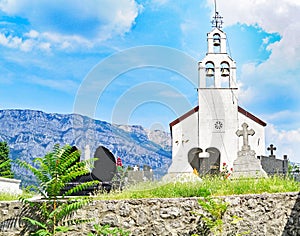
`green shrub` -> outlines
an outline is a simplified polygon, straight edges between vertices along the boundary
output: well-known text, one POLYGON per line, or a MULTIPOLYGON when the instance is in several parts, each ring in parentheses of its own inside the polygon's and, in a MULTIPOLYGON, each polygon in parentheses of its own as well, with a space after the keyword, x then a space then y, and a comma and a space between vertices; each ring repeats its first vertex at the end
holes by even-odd
POLYGON ((94 225, 95 232, 93 233, 89 233, 88 236, 129 236, 130 234, 130 232, 117 227, 110 227, 110 225, 106 225, 102 226, 97 224, 94 225))
POLYGON ((6 142, 0 142, 0 177, 9 178, 13 178, 13 173, 11 170, 11 161, 9 158, 9 148, 6 142))
POLYGON ((88 197, 79 197, 66 199, 65 197, 98 183, 98 181, 90 181, 76 186, 67 191, 61 196, 62 191, 67 184, 79 176, 89 173, 87 166, 92 160, 80 162, 78 162, 80 155, 79 151, 68 145, 61 148, 56 144, 52 152, 41 158, 35 158, 34 163, 39 167, 35 167, 23 161, 18 161, 18 164, 22 167, 31 171, 38 181, 38 186, 30 186, 43 197, 42 201, 33 201, 23 198, 19 199, 25 204, 19 217, 25 225, 21 233, 22 235, 28 232, 32 235, 42 235, 46 236, 55 235, 60 232, 66 232, 70 230, 71 225, 79 224, 92 221, 92 219, 73 218, 74 212, 86 205, 92 200, 88 197))

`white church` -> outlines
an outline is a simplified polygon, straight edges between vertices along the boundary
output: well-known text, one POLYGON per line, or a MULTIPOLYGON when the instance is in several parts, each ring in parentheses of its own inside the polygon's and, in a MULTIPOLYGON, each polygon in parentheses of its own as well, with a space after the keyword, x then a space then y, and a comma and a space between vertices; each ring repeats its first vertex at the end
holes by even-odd
POLYGON ((267 124, 263 121, 243 108, 238 105, 238 89, 236 79, 236 63, 227 52, 227 44, 226 33, 221 30, 222 26, 222 17, 216 12, 213 22, 213 30, 207 34, 207 53, 203 60, 198 63, 199 84, 198 89, 198 106, 187 112, 170 123, 170 127, 172 138, 172 163, 168 170, 169 175, 180 173, 192 173, 195 168, 200 174, 213 173, 220 171, 224 162, 230 169, 238 155, 238 151, 242 150, 245 141, 245 137, 237 137, 238 130, 243 129, 242 124, 246 123, 249 127, 244 127, 244 130, 249 129, 252 136, 246 138, 251 150, 255 151, 257 157, 265 154, 265 128, 267 124))

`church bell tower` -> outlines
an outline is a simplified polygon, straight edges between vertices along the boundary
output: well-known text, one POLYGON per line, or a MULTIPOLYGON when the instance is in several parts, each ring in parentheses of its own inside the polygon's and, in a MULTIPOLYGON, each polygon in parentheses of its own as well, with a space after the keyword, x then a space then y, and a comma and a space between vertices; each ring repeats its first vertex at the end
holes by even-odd
POLYGON ((227 52, 227 41, 225 32, 222 31, 222 18, 216 10, 212 23, 213 30, 207 34, 207 52, 205 58, 198 63, 199 81, 198 93, 199 105, 199 117, 198 121, 199 147, 202 152, 198 154, 200 158, 209 158, 219 152, 221 163, 225 163, 232 167, 233 161, 236 157, 238 149, 238 139, 235 134, 238 127, 238 102, 237 95, 236 72, 236 63, 227 52))

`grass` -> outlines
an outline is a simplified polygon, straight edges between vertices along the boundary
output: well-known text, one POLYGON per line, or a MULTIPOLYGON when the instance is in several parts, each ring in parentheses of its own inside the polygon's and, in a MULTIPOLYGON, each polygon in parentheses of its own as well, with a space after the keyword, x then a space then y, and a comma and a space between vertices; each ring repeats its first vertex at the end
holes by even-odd
POLYGON ((34 194, 32 193, 30 193, 23 191, 23 193, 19 195, 17 194, 12 194, 1 192, 0 193, 0 201, 12 201, 17 200, 21 197, 25 198, 29 198, 33 197, 34 194))
MULTIPOLYGON (((267 178, 249 179, 222 179, 217 176, 208 176, 197 182, 189 182, 183 183, 177 182, 164 184, 159 182, 145 182, 132 186, 121 192, 114 192, 103 194, 99 194, 94 198, 99 200, 126 199, 153 198, 170 198, 193 197, 220 196, 246 194, 277 193, 284 192, 300 192, 300 183, 289 178, 285 178, 281 176, 275 176, 267 178)), ((0 193, 0 201, 10 201, 19 199, 20 195, 15 195, 0 193)), ((23 191, 22 197, 29 198, 34 194, 23 191)))
POLYGON ((176 182, 167 184, 148 182, 129 187, 129 188, 121 192, 113 192, 106 194, 98 194, 95 198, 100 200, 123 199, 153 198, 169 198, 192 197, 205 197, 210 195, 215 196, 237 195, 242 194, 280 193, 281 192, 300 192, 300 184, 292 179, 279 176, 275 176, 267 178, 247 179, 220 179, 220 177, 211 177, 205 177, 202 181, 196 182, 190 182, 184 183, 176 182))

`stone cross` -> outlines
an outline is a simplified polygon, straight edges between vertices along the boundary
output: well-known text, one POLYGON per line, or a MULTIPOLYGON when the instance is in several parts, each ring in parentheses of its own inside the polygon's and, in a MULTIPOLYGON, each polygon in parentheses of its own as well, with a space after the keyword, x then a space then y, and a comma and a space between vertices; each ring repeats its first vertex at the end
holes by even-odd
POLYGON ((275 157, 274 152, 276 149, 276 147, 272 144, 271 143, 270 147, 267 148, 268 151, 270 151, 271 155, 268 156, 270 157, 275 157))
POLYGON ((246 151, 250 150, 250 147, 248 137, 249 135, 253 136, 255 133, 256 132, 252 129, 248 130, 248 124, 244 123, 243 122, 242 127, 244 129, 240 130, 238 130, 237 129, 236 134, 238 137, 243 136, 243 142, 242 151, 246 151))

